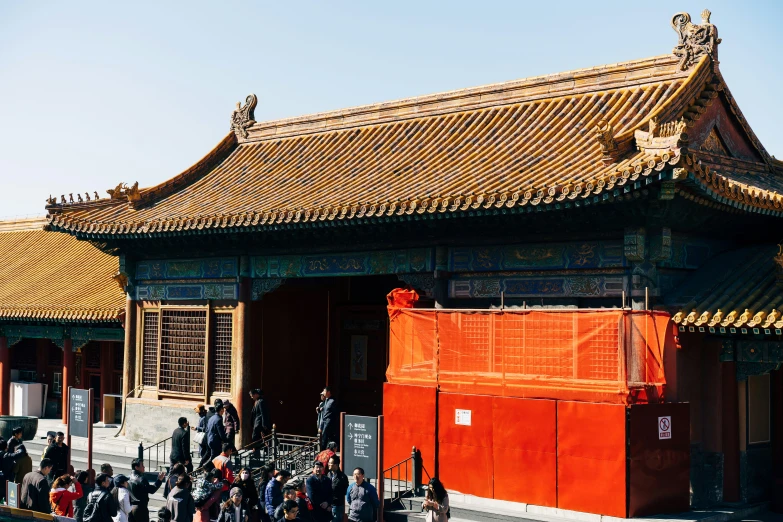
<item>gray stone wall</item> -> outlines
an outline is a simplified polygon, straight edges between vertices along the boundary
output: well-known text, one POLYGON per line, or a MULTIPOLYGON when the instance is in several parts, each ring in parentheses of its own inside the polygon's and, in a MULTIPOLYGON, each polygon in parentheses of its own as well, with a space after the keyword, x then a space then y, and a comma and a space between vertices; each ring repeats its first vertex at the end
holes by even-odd
POLYGON ((722 502, 723 496, 724 454, 719 452, 705 452, 699 444, 691 444, 691 508, 698 508, 708 507, 722 502))
POLYGON ((157 404, 144 402, 140 403, 128 402, 126 409, 125 434, 128 439, 141 442, 145 444, 156 443, 171 436, 174 430, 178 427, 177 419, 183 416, 189 419, 192 426, 197 426, 199 418, 192 406, 179 406, 161 402, 157 404))

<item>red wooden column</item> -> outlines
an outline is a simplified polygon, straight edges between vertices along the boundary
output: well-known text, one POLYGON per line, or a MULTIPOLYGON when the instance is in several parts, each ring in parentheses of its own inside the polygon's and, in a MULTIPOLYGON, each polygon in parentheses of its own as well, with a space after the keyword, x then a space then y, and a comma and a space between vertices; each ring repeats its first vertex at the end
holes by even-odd
POLYGON ((10 415, 10 349, 6 337, 0 337, 0 415, 10 415))
POLYGON ((111 381, 113 376, 113 349, 112 351, 113 346, 111 342, 102 341, 99 343, 100 357, 100 402, 100 417, 104 424, 107 420, 103 419, 104 403, 104 398, 105 394, 110 394, 112 389, 111 381))
POLYGON ((63 359, 62 382, 62 424, 68 424, 68 388, 74 385, 75 377, 75 355, 74 353, 71 339, 65 339, 63 347, 63 359))
POLYGON ((252 405, 248 395, 249 391, 250 355, 249 350, 245 348, 250 339, 248 331, 250 326, 247 317, 251 301, 252 285, 251 279, 247 277, 241 277, 239 287, 239 297, 235 313, 234 324, 235 328, 232 373, 234 374, 233 385, 234 404, 241 418, 240 442, 237 446, 243 446, 251 443, 252 429, 249 422, 252 405))

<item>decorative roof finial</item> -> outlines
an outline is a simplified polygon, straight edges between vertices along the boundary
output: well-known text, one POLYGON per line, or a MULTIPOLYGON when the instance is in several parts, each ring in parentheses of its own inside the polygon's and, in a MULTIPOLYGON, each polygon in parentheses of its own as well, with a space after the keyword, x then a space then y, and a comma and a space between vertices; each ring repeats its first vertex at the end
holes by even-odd
POLYGON ((600 120, 596 125, 595 136, 600 145, 603 156, 602 161, 608 165, 614 163, 618 156, 618 147, 614 137, 614 131, 612 125, 606 120, 600 120))
POLYGON ((702 25, 695 25, 691 23, 691 16, 687 13, 678 13, 673 16, 671 24, 678 36, 678 43, 673 50, 673 54, 680 58, 679 66, 680 70, 686 70, 695 64, 698 58, 704 55, 708 55, 712 57, 715 67, 718 63, 717 47, 721 40, 718 36, 718 29, 710 22, 711 12, 706 9, 701 13, 702 25))
POLYGON ((231 116, 231 129, 238 137, 247 138, 248 134, 247 129, 256 123, 254 119, 254 110, 257 104, 257 98, 255 94, 250 94, 246 99, 245 105, 243 107, 240 102, 237 102, 236 107, 231 116))

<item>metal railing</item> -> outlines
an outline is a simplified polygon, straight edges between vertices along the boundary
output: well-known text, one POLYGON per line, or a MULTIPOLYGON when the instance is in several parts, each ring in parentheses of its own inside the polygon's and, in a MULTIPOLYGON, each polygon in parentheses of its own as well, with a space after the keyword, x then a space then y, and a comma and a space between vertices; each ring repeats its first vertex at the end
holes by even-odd
POLYGON ((234 467, 237 471, 243 468, 254 470, 266 464, 274 459, 275 440, 277 437, 274 427, 270 434, 239 449, 232 457, 234 467))
MULTIPOLYGON (((248 468, 255 479, 259 474, 260 468, 264 466, 271 469, 287 469, 295 476, 312 470, 313 463, 319 452, 319 441, 317 437, 304 436, 278 433, 274 425, 271 434, 264 436, 262 440, 255 441, 239 449, 232 457, 233 464, 235 469, 248 468)), ((194 470, 190 475, 195 479, 213 467, 209 461, 204 466, 194 470)))
POLYGON ((420 452, 414 445, 411 452, 411 456, 404 460, 384 470, 383 471, 382 490, 378 493, 384 500, 387 509, 391 508, 394 503, 409 496, 421 495, 422 491, 422 474, 424 473, 429 481, 429 475, 423 467, 420 452))
POLYGON ((316 457, 320 451, 318 437, 306 437, 287 435, 281 435, 280 439, 280 443, 276 450, 275 460, 272 463, 276 469, 283 469, 287 470, 295 477, 312 471, 314 462, 316 457))
POLYGON ((142 443, 139 443, 138 450, 138 458, 143 460, 147 469, 160 471, 168 467, 172 436, 160 441, 145 448, 142 443))

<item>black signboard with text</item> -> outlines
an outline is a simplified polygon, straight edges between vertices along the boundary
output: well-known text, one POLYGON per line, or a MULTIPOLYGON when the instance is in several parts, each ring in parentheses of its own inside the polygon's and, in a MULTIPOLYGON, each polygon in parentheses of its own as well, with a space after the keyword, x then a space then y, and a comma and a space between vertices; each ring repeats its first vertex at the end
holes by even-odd
POLYGON ((86 438, 89 437, 90 419, 90 403, 89 390, 69 388, 69 415, 68 420, 70 436, 74 436, 86 438))
POLYGON ((364 469, 366 479, 378 479, 378 417, 345 415, 343 429, 343 470, 349 477, 355 468, 360 467, 364 469))

